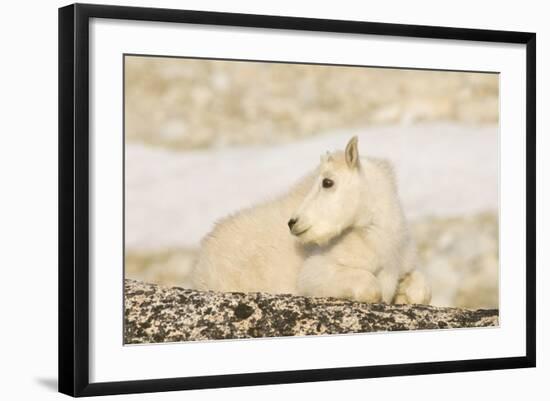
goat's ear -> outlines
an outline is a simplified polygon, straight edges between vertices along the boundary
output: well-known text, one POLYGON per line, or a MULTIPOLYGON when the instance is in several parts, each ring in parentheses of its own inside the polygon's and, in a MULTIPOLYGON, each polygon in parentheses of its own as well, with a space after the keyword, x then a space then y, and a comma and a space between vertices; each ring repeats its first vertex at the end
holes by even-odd
POLYGON ((346 163, 349 168, 354 168, 358 167, 359 163, 358 144, 358 139, 356 135, 350 139, 345 149, 345 157, 346 163))

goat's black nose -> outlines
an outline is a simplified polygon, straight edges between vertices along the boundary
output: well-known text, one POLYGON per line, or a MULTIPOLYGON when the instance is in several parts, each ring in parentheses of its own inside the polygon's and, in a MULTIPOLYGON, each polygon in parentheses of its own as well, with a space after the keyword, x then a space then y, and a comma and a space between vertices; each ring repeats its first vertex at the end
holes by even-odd
POLYGON ((289 230, 290 228, 292 231, 293 226, 296 224, 297 220, 298 219, 293 218, 288 221, 289 230))

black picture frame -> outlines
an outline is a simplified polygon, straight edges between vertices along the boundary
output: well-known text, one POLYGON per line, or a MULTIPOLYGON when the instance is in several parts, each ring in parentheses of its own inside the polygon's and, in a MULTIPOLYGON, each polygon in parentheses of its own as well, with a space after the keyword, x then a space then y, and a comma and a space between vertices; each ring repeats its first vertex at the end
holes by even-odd
POLYGON ((534 367, 536 363, 536 307, 535 303, 536 257, 536 159, 535 116, 536 88, 536 33, 440 27, 258 15, 99 5, 73 4, 59 9, 59 270, 59 391, 72 396, 87 396, 273 384, 457 372, 534 367), (89 22, 91 18, 150 21, 245 27, 427 38, 524 44, 526 48, 526 150, 527 154, 526 199, 526 242, 526 352, 524 356, 517 357, 355 367, 187 377, 115 382, 89 383, 89 197, 90 193, 89 178, 89 22))

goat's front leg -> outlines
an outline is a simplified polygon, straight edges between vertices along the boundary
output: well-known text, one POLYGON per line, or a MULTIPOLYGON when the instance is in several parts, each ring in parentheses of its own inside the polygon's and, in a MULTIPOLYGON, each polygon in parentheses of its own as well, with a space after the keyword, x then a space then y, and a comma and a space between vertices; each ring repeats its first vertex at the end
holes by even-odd
POLYGON ((377 275, 378 281, 379 281, 382 294, 382 301, 388 304, 392 303, 396 294, 397 289, 399 280, 398 274, 394 271, 389 269, 382 269, 377 275))
POLYGON ((319 255, 308 257, 304 263, 298 278, 298 292, 300 295, 321 297, 331 297, 348 299, 356 301, 374 303, 382 301, 382 290, 378 279, 370 272, 366 270, 339 265, 335 263, 330 259, 319 255))
POLYGON ((413 270, 402 277, 399 283, 394 301, 395 304, 429 304, 431 300, 431 288, 425 276, 417 270, 413 270))

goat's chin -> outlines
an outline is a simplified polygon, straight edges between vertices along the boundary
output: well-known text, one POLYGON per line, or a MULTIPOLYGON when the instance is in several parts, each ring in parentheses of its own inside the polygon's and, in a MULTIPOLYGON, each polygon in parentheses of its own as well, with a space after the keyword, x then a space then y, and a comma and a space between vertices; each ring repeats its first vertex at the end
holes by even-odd
POLYGON ((339 232, 335 233, 324 232, 324 233, 319 232, 315 232, 315 230, 311 229, 299 236, 297 236, 297 240, 304 245, 313 245, 322 246, 326 245, 334 238, 339 235, 339 232))

